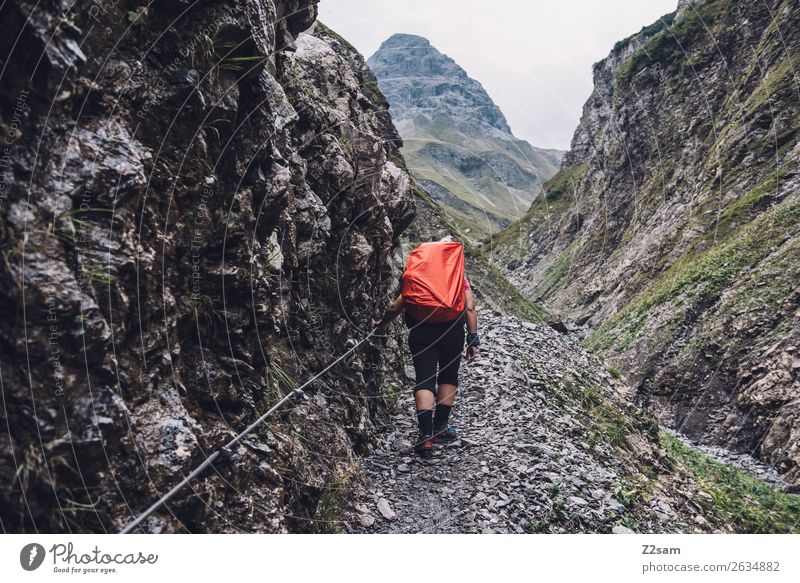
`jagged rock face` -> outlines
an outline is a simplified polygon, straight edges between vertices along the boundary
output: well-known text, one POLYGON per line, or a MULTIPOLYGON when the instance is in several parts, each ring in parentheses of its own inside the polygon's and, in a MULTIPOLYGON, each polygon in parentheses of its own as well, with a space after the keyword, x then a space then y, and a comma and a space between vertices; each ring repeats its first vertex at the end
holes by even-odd
POLYGON ((435 49, 426 38, 407 34, 395 34, 384 42, 368 62, 390 104, 392 117, 404 141, 403 154, 420 185, 443 207, 459 229, 470 238, 478 238, 519 217, 528 207, 545 180, 555 174, 562 156, 560 151, 535 148, 525 141, 514 137, 503 114, 478 81, 471 78, 454 60, 435 49))
MULTIPOLYGON (((0 270, 0 362, 5 430, 0 437, 0 516, 5 531, 115 531, 298 383, 313 375, 365 334, 386 304, 400 267, 398 237, 414 216, 409 175, 396 163, 398 138, 372 76, 355 50, 325 28, 314 29, 315 1, 258 2, 157 3, 127 13, 121 5, 79 2, 69 7, 7 2, 0 9, 0 47, 8 65, 0 90, 3 136, 10 136, 2 160, 3 210, 0 227, 3 261, 0 270)), ((241 443, 230 464, 202 480, 143 525, 148 531, 312 531, 318 503, 330 482, 343 483, 355 452, 369 449, 375 422, 386 418, 381 388, 396 372, 394 340, 376 338, 308 390, 308 401, 290 407, 241 443)))
POLYGON ((800 66, 800 9, 795 1, 739 2, 718 0, 680 4, 680 10, 616 45, 609 57, 594 66, 595 87, 562 168, 520 223, 507 230, 491 245, 529 296, 542 300, 567 317, 594 330, 586 343, 623 367, 645 403, 650 401, 665 421, 691 436, 740 451, 750 451, 775 466, 794 482, 800 481, 800 335, 800 192, 798 129, 800 117, 796 72, 800 66))

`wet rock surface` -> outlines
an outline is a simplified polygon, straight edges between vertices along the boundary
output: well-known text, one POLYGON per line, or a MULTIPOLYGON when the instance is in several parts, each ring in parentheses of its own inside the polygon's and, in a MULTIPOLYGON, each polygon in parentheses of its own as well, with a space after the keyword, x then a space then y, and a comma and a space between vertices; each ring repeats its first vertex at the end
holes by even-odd
POLYGON ((410 397, 401 399, 404 410, 392 418, 375 452, 361 461, 362 478, 350 507, 346 525, 349 532, 440 533, 613 532, 662 532, 707 531, 712 528, 695 520, 703 512, 694 500, 700 491, 687 475, 661 465, 662 451, 647 435, 648 422, 624 404, 623 389, 599 361, 568 338, 540 325, 525 322, 490 309, 480 309, 479 316, 484 348, 476 362, 462 365, 462 379, 451 422, 458 428, 458 439, 446 445, 437 445, 430 459, 419 458, 410 451, 417 429, 410 397), (630 416, 631 426, 614 429, 613 412, 630 416), (641 499, 633 500, 632 490, 647 494, 641 499))

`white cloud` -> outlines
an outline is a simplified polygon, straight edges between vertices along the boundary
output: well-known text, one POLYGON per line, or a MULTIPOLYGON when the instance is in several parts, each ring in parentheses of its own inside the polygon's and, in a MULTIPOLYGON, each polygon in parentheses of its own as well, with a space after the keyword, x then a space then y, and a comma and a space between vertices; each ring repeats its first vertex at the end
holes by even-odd
POLYGON ((585 102, 592 90, 591 64, 605 57, 615 43, 675 9, 678 0, 496 0, 490 3, 483 0, 322 0, 320 4, 320 20, 343 36, 369 58, 383 40, 398 32, 417 34, 428 38, 435 47, 455 60, 473 77, 481 82, 506 116, 514 133, 537 146, 567 149, 585 102))

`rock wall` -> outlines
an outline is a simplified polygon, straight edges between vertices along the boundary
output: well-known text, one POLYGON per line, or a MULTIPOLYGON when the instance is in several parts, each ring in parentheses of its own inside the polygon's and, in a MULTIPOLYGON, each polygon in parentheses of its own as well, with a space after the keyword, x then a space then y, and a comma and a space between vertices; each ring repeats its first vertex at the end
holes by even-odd
MULTIPOLYGON (((292 388, 309 377, 367 333, 396 285, 399 263, 398 236, 414 217, 409 176, 391 160, 398 157, 396 134, 374 80, 356 50, 316 22, 315 1, 156 2, 143 9, 134 2, 79 2, 5 3, 0 10, 0 50, 5 68, 0 87, 0 124, 3 136, 0 295, 0 366, 3 401, 0 440, 0 519, 4 531, 115 531, 292 388)), ((202 479, 145 523, 144 531, 324 531, 319 500, 328 512, 357 452, 368 451, 373 431, 386 415, 382 388, 397 372, 395 341, 378 337, 310 388, 304 402, 293 404, 241 443, 230 463, 202 479)))
POLYGON ((798 129, 800 125, 800 8, 796 2, 779 0, 738 2, 710 0, 702 2, 681 2, 678 10, 616 45, 608 57, 594 66, 595 86, 561 169, 523 219, 492 241, 490 247, 527 294, 570 320, 571 327, 592 332, 585 344, 617 363, 644 402, 652 404, 665 422, 696 439, 757 455, 797 483, 800 478, 800 335, 800 192, 798 129))

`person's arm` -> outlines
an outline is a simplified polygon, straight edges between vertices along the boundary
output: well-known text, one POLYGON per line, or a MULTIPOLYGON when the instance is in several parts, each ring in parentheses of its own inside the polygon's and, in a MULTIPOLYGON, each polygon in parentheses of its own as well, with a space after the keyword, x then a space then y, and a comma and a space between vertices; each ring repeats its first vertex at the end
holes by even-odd
POLYGON ((467 333, 477 333, 477 328, 478 324, 477 319, 477 313, 475 309, 475 300, 473 292, 470 290, 465 291, 466 316, 467 326, 467 333))
POLYGON ((378 328, 383 328, 393 321, 402 310, 403 306, 403 296, 399 295, 389 306, 381 319, 376 326, 378 328))
POLYGON ((467 362, 472 361, 478 354, 480 342, 477 332, 478 324, 477 317, 477 313, 475 309, 475 302, 474 295, 471 289, 467 289, 465 293, 466 304, 465 308, 467 327, 467 362))

